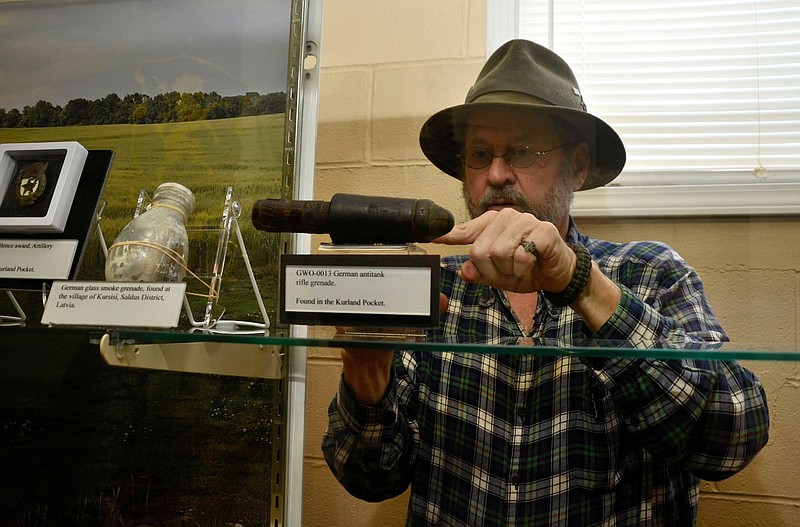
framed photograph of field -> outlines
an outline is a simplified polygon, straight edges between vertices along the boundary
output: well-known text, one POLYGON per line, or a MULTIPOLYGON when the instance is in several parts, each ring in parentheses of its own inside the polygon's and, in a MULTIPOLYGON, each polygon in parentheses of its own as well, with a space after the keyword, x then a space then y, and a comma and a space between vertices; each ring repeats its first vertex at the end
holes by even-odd
MULTIPOLYGON (((227 188, 232 185, 242 211, 249 211, 256 199, 291 197, 296 176, 295 155, 298 144, 287 144, 287 138, 300 141, 298 97, 304 77, 302 58, 306 53, 301 20, 307 0, 234 0, 223 2, 208 0, 55 2, 36 0, 1 4, 0 61, 0 143, 14 144, 75 141, 88 150, 113 150, 115 158, 102 195, 104 206, 100 227, 105 240, 110 244, 134 215, 140 191, 151 193, 163 182, 177 182, 193 191, 197 203, 186 227, 198 233, 192 236, 188 265, 198 278, 186 279, 192 305, 209 287, 218 238, 212 231, 221 224, 227 188)), ((239 223, 246 246, 259 249, 248 251, 266 310, 276 319, 279 236, 255 231, 246 216, 239 223)), ((240 252, 232 249, 218 303, 228 320, 260 320, 260 311, 240 252)), ((38 218, 48 195, 23 208, 5 183, 0 189, 2 212, 12 229, 21 222, 51 224, 38 218)), ((79 279, 104 279, 105 258, 99 238, 91 237, 79 273, 79 279)), ((57 160, 49 160, 45 173, 49 186, 57 160)), ((189 331, 189 320, 180 326, 189 331)))
POLYGON ((88 152, 81 144, 73 142, 0 144, 0 233, 11 232, 45 232, 59 233, 63 232, 88 152))

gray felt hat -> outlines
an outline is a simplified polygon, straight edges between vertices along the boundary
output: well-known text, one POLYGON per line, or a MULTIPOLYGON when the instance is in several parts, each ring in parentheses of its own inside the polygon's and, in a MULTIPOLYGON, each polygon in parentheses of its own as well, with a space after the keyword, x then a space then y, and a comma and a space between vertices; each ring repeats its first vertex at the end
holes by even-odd
POLYGON ((423 152, 433 164, 449 175, 460 179, 462 172, 459 155, 463 150, 463 134, 470 112, 479 108, 504 107, 545 113, 558 117, 573 126, 585 139, 589 145, 591 160, 589 174, 579 191, 606 185, 622 171, 626 158, 625 148, 617 133, 604 121, 588 113, 574 75, 569 65, 549 49, 527 40, 512 40, 497 49, 488 59, 468 93, 464 104, 444 109, 431 116, 424 124, 420 133, 420 144, 423 152))

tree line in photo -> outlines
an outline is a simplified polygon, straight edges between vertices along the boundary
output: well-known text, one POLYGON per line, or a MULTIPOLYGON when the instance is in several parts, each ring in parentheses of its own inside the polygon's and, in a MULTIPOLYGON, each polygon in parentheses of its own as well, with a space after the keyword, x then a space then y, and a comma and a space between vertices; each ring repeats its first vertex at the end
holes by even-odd
POLYGON ((281 113, 285 111, 286 92, 275 92, 263 95, 256 92, 249 92, 244 95, 222 96, 215 92, 206 93, 202 92, 186 93, 174 91, 151 96, 139 93, 126 95, 121 98, 114 92, 101 99, 91 100, 80 98, 71 100, 63 107, 41 100, 32 106, 26 106, 21 110, 0 108, 0 128, 26 128, 112 124, 146 124, 180 122, 219 119, 281 113))

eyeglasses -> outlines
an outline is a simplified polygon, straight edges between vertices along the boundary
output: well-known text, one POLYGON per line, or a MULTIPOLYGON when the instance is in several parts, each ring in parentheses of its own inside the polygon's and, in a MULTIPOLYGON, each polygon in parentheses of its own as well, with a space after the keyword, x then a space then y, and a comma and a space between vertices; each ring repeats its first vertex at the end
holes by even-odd
POLYGON ((458 157, 463 161, 465 165, 473 169, 482 169, 490 166, 494 158, 501 157, 505 160, 509 167, 516 168, 527 168, 534 164, 541 156, 558 149, 573 144, 571 143, 566 143, 547 150, 541 151, 537 151, 528 146, 513 147, 503 154, 495 154, 486 148, 478 147, 469 148, 462 152, 458 157))

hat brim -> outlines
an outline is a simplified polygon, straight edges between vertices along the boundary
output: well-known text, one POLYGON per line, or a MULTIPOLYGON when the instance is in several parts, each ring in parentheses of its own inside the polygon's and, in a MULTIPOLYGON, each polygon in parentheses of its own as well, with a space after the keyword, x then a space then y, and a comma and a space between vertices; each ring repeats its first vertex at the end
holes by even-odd
POLYGON ((451 176, 461 180, 463 172, 459 155, 463 150, 463 135, 470 113, 478 109, 508 108, 521 112, 544 113, 560 118, 576 129, 583 137, 589 145, 591 161, 588 176, 579 190, 587 190, 605 185, 614 179, 623 169, 626 159, 625 147, 617 133, 604 121, 584 111, 558 106, 517 102, 477 101, 444 109, 431 116, 422 126, 419 140, 422 151, 431 162, 441 170, 451 176))

